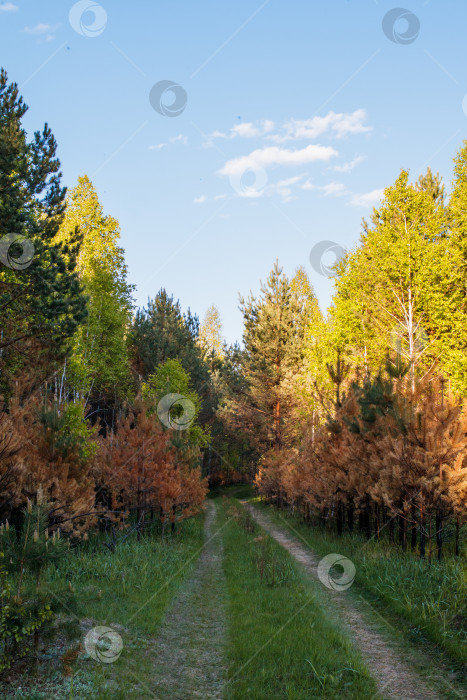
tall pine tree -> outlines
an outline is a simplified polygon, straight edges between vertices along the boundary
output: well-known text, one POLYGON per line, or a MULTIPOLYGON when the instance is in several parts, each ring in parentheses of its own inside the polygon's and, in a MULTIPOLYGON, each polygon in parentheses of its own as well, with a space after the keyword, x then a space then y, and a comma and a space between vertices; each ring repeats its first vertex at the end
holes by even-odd
POLYGON ((290 281, 276 262, 266 282, 262 284, 259 296, 255 298, 251 293, 248 299, 240 298, 244 321, 244 371, 248 386, 247 394, 239 397, 238 413, 239 418, 246 425, 261 451, 271 448, 279 450, 286 444, 288 437, 287 431, 288 423, 296 398, 293 380, 302 368, 303 342, 303 327, 301 314, 304 301, 303 295, 294 290, 290 281))
POLYGON ((145 379, 154 373, 158 365, 169 359, 178 359, 190 376, 194 389, 202 396, 204 396, 209 375, 203 352, 198 341, 199 335, 199 321, 197 316, 193 316, 189 310, 183 315, 179 303, 162 288, 153 300, 149 299, 147 308, 138 310, 135 317, 131 336, 135 367, 145 379))
POLYGON ((27 110, 15 83, 9 84, 6 72, 2 69, 0 73, 0 293, 0 359, 2 390, 7 390, 9 381, 19 368, 39 368, 42 364, 49 372, 65 354, 69 340, 86 314, 85 298, 75 270, 79 239, 72 230, 65 246, 58 243, 55 237, 62 221, 65 205, 65 190, 61 186, 60 162, 56 156, 57 144, 48 124, 29 140, 21 122, 27 110))

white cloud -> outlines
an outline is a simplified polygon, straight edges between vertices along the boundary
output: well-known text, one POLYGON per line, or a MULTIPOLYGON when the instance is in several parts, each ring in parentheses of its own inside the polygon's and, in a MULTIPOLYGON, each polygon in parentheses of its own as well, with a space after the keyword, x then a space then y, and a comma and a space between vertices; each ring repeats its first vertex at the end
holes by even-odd
POLYGON ((384 189, 375 189, 370 192, 361 194, 351 193, 343 183, 333 182, 320 186, 314 185, 309 179, 299 187, 302 189, 311 191, 314 190, 321 193, 325 197, 339 197, 347 195, 351 195, 348 202, 351 206, 366 207, 375 205, 380 201, 384 193, 384 189))
POLYGON ((339 113, 329 112, 326 116, 322 117, 317 116, 310 119, 302 120, 292 119, 283 125, 284 134, 274 134, 269 137, 276 142, 280 143, 292 140, 314 139, 330 131, 340 138, 348 134, 363 133, 370 131, 372 127, 362 124, 366 118, 366 112, 362 109, 358 109, 351 113, 339 113))
POLYGON ((13 12, 18 11, 19 7, 10 2, 7 2, 5 3, 0 4, 0 12, 13 12))
POLYGON ((364 207, 373 206, 379 202, 382 198, 384 194, 384 189, 383 188, 379 189, 376 189, 366 193, 360 194, 354 194, 350 201, 350 205, 355 206, 364 207))
POLYGON ((188 142, 188 137, 182 134, 180 134, 175 137, 168 138, 170 143, 175 143, 179 142, 185 144, 185 146, 188 142))
POLYGON ((202 204, 206 202, 207 201, 207 197, 206 195, 202 195, 199 197, 194 199, 193 202, 197 204, 202 204))
POLYGON ((237 136, 244 138, 250 138, 259 137, 269 133, 274 129, 275 123, 270 120, 263 120, 258 127, 250 122, 235 125, 235 126, 230 129, 230 138, 233 138, 237 136))
POLYGON ((298 175, 300 176, 296 176, 283 180, 279 181, 277 184, 278 187, 288 187, 292 185, 297 184, 303 177, 303 175, 298 175))
POLYGON ((332 182, 321 186, 313 185, 309 179, 302 185, 301 184, 301 189, 306 190, 315 190, 322 193, 324 197, 325 196, 335 196, 333 197, 342 196, 349 193, 346 187, 343 183, 332 182))
POLYGON ((308 119, 297 119, 293 118, 278 127, 272 120, 264 120, 257 122, 247 122, 235 124, 227 132, 216 130, 207 136, 204 146, 209 147, 213 146, 214 141, 218 139, 231 140, 237 138, 263 138, 279 144, 291 141, 308 140, 313 140, 325 134, 331 135, 337 138, 341 138, 350 134, 365 133, 372 130, 371 126, 365 124, 367 117, 365 109, 359 109, 348 113, 336 113, 332 111, 322 117, 318 116, 308 119))
POLYGON ((214 197, 214 199, 215 201, 225 199, 226 197, 226 195, 225 194, 221 194, 214 197))
POLYGON ((218 130, 217 130, 206 136, 206 140, 202 143, 202 147, 205 148, 209 148, 213 147, 215 139, 224 139, 228 138, 228 135, 218 130))
POLYGON ((319 189, 323 194, 325 196, 341 196, 347 193, 347 189, 343 183, 337 183, 331 182, 319 188, 319 189))
POLYGON ((281 197, 283 202, 287 202, 295 198, 293 195, 293 188, 303 179, 304 175, 300 175, 281 180, 274 184, 268 185, 265 192, 268 196, 273 196, 271 195, 277 194, 281 197))
POLYGON ((276 188, 276 192, 281 196, 283 202, 288 202, 295 198, 292 193, 292 189, 287 187, 284 187, 280 188, 276 188))
POLYGON ((228 134, 225 133, 218 130, 215 130, 209 137, 210 139, 223 138, 228 138, 228 134))
POLYGON ((28 34, 41 36, 39 35, 48 34, 47 39, 53 38, 53 33, 61 26, 60 24, 52 25, 42 23, 38 23, 35 27, 25 27, 24 32, 28 34))
POLYGON ((311 144, 303 149, 297 149, 293 150, 272 146, 261 149, 257 149, 248 155, 235 158, 227 161, 219 173, 225 175, 240 175, 249 170, 255 170, 273 165, 296 166, 317 161, 326 161, 333 157, 338 155, 337 151, 330 146, 326 147, 318 145, 311 144))
MULTIPOLYGON (((185 145, 188 143, 188 137, 181 134, 177 135, 177 136, 169 138, 169 143, 181 143, 185 145)), ((156 145, 151 145, 147 148, 152 151, 159 151, 168 146, 168 143, 160 143, 156 145)))
MULTIPOLYGON (((300 169, 305 165, 317 162, 325 163, 340 155, 332 145, 327 146, 316 143, 317 138, 324 135, 338 139, 348 135, 365 133, 371 131, 372 127, 366 124, 367 116, 364 109, 357 109, 352 112, 338 113, 331 111, 326 115, 302 120, 293 118, 282 124, 277 124, 271 120, 253 121, 237 123, 226 131, 214 130, 206 139, 202 146, 213 146, 215 141, 219 139, 230 141, 241 139, 257 139, 258 147, 246 154, 226 159, 217 174, 230 177, 235 190, 239 192, 240 196, 256 199, 263 196, 280 195, 285 202, 293 198, 293 193, 302 190, 315 190, 324 197, 340 197, 347 195, 358 206, 373 194, 357 195, 353 193, 342 182, 330 182, 324 185, 316 185, 304 174, 281 180, 276 183, 268 183, 268 169, 278 166, 300 169), (248 187, 242 184, 242 177, 248 173, 254 173, 257 185, 248 187), (284 145, 302 140, 301 144, 284 145), (263 184, 260 188, 258 181, 263 184)), ((351 160, 326 168, 339 173, 349 173, 364 160, 364 156, 356 156, 351 160)))
POLYGON ((207 140, 204 144, 205 147, 213 145, 213 141, 217 139, 233 139, 237 137, 242 138, 258 138, 270 133, 275 127, 275 123, 270 120, 262 120, 257 127, 251 122, 247 122, 234 125, 227 133, 216 130, 207 136, 207 140))
POLYGON ((256 127, 251 123, 245 123, 239 124, 233 127, 230 131, 232 137, 239 136, 245 138, 251 138, 260 136, 262 133, 260 129, 256 127))
POLYGON ((331 168, 334 171, 342 173, 348 173, 352 171, 356 166, 366 159, 362 156, 357 156, 351 161, 345 163, 341 165, 336 165, 331 168))

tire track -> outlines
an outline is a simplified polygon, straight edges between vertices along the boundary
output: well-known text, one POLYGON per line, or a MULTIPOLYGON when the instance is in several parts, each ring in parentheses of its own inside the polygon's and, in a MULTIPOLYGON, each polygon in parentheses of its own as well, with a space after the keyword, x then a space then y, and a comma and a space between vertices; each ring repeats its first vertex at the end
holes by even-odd
POLYGON ((216 700, 222 698, 222 691, 225 679, 224 654, 226 622, 226 587, 222 564, 223 548, 221 535, 216 535, 214 530, 216 511, 215 505, 211 501, 206 502, 205 543, 194 572, 173 602, 162 624, 159 635, 149 653, 155 657, 154 682, 151 688, 159 700, 216 700))
MULTIPOLYGON (((339 592, 326 589, 331 603, 335 605, 343 622, 348 629, 363 659, 378 685, 380 697, 392 700, 441 700, 441 697, 425 684, 421 678, 413 671, 389 641, 353 604, 345 592, 339 592)), ((259 525, 291 554, 312 576, 318 580, 317 569, 320 558, 296 539, 274 523, 266 514, 258 512, 252 505, 245 501, 240 501, 259 525)))

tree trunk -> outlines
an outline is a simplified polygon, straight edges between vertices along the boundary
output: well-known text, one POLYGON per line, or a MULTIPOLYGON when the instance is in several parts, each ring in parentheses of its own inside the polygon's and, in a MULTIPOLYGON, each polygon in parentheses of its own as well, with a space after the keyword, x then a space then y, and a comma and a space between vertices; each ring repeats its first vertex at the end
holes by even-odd
POLYGON ((137 524, 136 527, 137 536, 137 540, 140 541, 141 537, 140 520, 140 510, 141 509, 137 508, 136 513, 137 524))
POLYGON ((425 519, 424 507, 422 503, 420 506, 420 559, 425 559, 426 543, 425 519))
POLYGON ((436 533, 437 555, 438 561, 442 561, 442 538, 443 516, 442 508, 438 508, 436 512, 436 533))
POLYGON ((375 509, 374 507, 375 513, 374 531, 375 539, 379 541, 380 535, 379 512, 379 510, 380 510, 377 503, 376 505, 375 503, 375 509))
POLYGON ((392 543, 394 543, 394 538, 395 540, 394 533, 394 519, 392 516, 389 521, 389 541, 392 543))
POLYGON ((415 505, 413 502, 411 505, 411 521, 412 519, 411 528, 411 551, 415 551, 417 543, 417 533, 416 510, 415 505))
POLYGON ((368 495, 367 496, 359 517, 360 528, 368 539, 372 538, 371 537, 371 527, 370 516, 371 506, 368 495))
POLYGON ((327 508, 323 508, 323 509, 320 516, 320 521, 323 528, 326 526, 327 508))
POLYGON ((354 525, 354 507, 352 502, 348 505, 347 516, 348 526, 349 530, 352 534, 353 531, 354 525))
POLYGON ((428 541, 429 545, 428 552, 428 560, 431 564, 432 548, 432 515, 431 512, 428 516, 428 541))
POLYGON ((337 533, 340 537, 341 536, 343 532, 343 505, 340 501, 338 504, 337 511, 337 533))
POLYGON ((406 520, 404 516, 399 514, 398 518, 399 532, 399 544, 402 548, 403 551, 406 551, 406 520))
POLYGON ((281 437, 281 406, 280 399, 277 399, 274 408, 274 427, 275 443, 275 447, 276 451, 280 451, 282 442, 281 437))
POLYGON ((279 492, 277 500, 277 504, 280 509, 284 508, 283 507, 283 499, 282 488, 279 488, 279 492))

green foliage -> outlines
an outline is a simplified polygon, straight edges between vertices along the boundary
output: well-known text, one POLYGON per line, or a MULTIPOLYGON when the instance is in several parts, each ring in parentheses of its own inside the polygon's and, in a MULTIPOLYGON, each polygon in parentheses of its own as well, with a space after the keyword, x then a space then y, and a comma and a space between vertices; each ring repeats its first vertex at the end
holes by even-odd
POLYGON ((50 563, 57 562, 68 548, 68 542, 60 537, 60 530, 55 531, 49 537, 48 518, 51 505, 42 501, 41 493, 39 493, 36 504, 29 503, 23 514, 22 524, 18 532, 7 523, 0 526, 0 547, 5 556, 6 560, 11 566, 11 570, 17 574, 18 585, 17 590, 17 598, 21 597, 25 571, 31 573, 35 580, 37 591, 39 587, 41 571, 50 563))
POLYGON ((3 389, 7 388, 8 378, 21 368, 40 370, 42 360, 52 363, 62 359, 69 345, 69 341, 86 315, 85 300, 75 268, 80 238, 72 231, 65 245, 60 244, 55 237, 63 218, 65 191, 61 186, 60 162, 56 155, 57 143, 47 124, 28 142, 22 121, 28 109, 19 95, 16 83, 9 84, 6 72, 2 69, 0 73, 0 238, 13 234, 26 238, 25 248, 21 243, 14 243, 9 252, 13 259, 21 260, 21 255, 25 253, 24 269, 0 264, 0 305, 2 309, 2 336, 0 342, 0 360, 3 389))
POLYGON ((13 596, 11 585, 6 568, 3 563, 4 553, 0 552, 0 673, 9 669, 13 664, 31 651, 32 635, 40 629, 53 615, 49 605, 39 607, 30 601, 24 602, 16 596, 13 596))
MULTIPOLYGON (((184 521, 180 533, 161 537, 159 531, 138 541, 135 531, 122 533, 118 536, 114 553, 103 546, 107 538, 104 533, 94 534, 74 548, 67 549, 58 567, 51 563, 44 572, 42 585, 51 600, 51 605, 62 619, 73 610, 87 628, 80 630, 80 639, 88 628, 97 625, 113 626, 117 621, 121 624, 118 630, 125 644, 121 661, 114 664, 98 664, 81 653, 76 663, 76 674, 73 678, 74 697, 93 699, 97 697, 107 700, 126 700, 131 697, 139 697, 144 688, 136 683, 134 669, 138 668, 138 678, 147 687, 151 687, 154 676, 154 659, 150 651, 164 616, 175 596, 193 571, 203 544, 203 515, 184 521)), ((35 688, 40 699, 70 700, 70 680, 57 673, 57 662, 53 652, 60 648, 56 648, 41 661, 41 673, 39 679, 26 668, 16 683, 29 689, 24 697, 18 689, 18 697, 31 698, 35 688)), ((5 697, 11 692, 13 683, 0 682, 0 696, 5 697)), ((59 647, 64 651, 62 638, 59 647)))
POLYGON ((178 359, 185 370, 189 375, 195 390, 202 397, 206 390, 206 383, 209 378, 208 369, 203 358, 203 352, 198 341, 199 333, 199 322, 197 317, 192 315, 190 311, 183 315, 179 303, 169 296, 165 290, 161 290, 156 296, 154 300, 149 300, 147 308, 138 310, 135 317, 131 335, 131 341, 137 367, 145 379, 154 373, 157 368, 167 360, 178 359))
POLYGON ((169 359, 158 366, 155 372, 148 377, 147 383, 144 383, 142 388, 143 398, 147 398, 154 397, 159 399, 166 394, 171 393, 179 393, 185 396, 194 402, 197 407, 197 412, 199 412, 199 399, 196 393, 190 387, 190 377, 189 372, 185 371, 181 363, 178 359, 169 359))
POLYGON ((466 324, 465 282, 462 278, 462 245, 455 229, 462 231, 462 171, 461 162, 466 153, 458 157, 457 182, 448 213, 444 206, 444 187, 439 178, 429 171, 414 186, 408 183, 408 173, 403 170, 393 186, 387 188, 381 207, 372 214, 372 227, 365 223, 360 243, 340 267, 336 282, 336 292, 330 312, 330 322, 341 337, 340 347, 355 365, 369 371, 377 371, 388 354, 398 354, 401 372, 405 363, 409 365, 413 382, 416 372, 424 372, 436 360, 441 369, 452 377, 454 390, 467 392, 467 385, 462 378, 465 368, 460 356, 465 350, 465 337, 461 330, 466 324))
POLYGON ((206 470, 210 477, 210 483, 230 483, 242 473, 246 479, 252 473, 255 456, 255 450, 245 430, 243 425, 239 426, 237 421, 233 420, 235 416, 235 409, 242 401, 242 397, 248 389, 248 382, 243 370, 245 353, 237 343, 230 346, 225 345, 222 361, 218 369, 212 376, 212 401, 214 416, 211 432, 212 436, 212 450, 208 451, 206 470))
POLYGON ((199 331, 199 340, 202 348, 206 355, 214 360, 223 358, 223 350, 222 323, 219 311, 215 305, 211 305, 207 311, 203 322, 199 331))
MULTIPOLYGON (((192 422, 187 431, 191 443, 199 447, 207 446, 209 431, 196 423, 201 407, 201 402, 197 392, 192 389, 190 376, 178 359, 170 359, 158 366, 155 372, 148 377, 148 381, 142 384, 142 393, 143 399, 154 404, 154 409, 160 400, 168 394, 178 394, 189 401, 193 411, 192 422)), ((176 402, 170 409, 170 417, 175 419, 180 417, 187 408, 180 402, 176 402)))
POLYGON ((427 191, 433 199, 437 205, 444 205, 445 199, 445 187, 438 172, 434 175, 429 166, 425 175, 421 174, 415 184, 415 188, 420 191, 427 191))
POLYGON ((451 264, 451 283, 458 296, 458 306, 452 309, 446 321, 452 330, 451 337, 451 347, 445 358, 445 364, 447 372, 452 379, 454 387, 467 396, 467 341, 465 333, 467 306, 467 140, 465 140, 454 160, 454 177, 452 193, 447 208, 447 215, 449 226, 449 234, 448 247, 451 264))
MULTIPOLYGON (((302 397, 298 388, 298 380, 303 371, 304 336, 306 325, 317 311, 317 307, 313 292, 303 271, 298 271, 294 279, 290 281, 276 262, 266 282, 261 285, 260 295, 256 298, 251 293, 248 299, 240 298, 241 308, 244 318, 244 352, 242 356, 242 368, 247 384, 246 392, 238 395, 230 407, 230 412, 240 416, 250 439, 260 452, 274 446, 277 450, 290 440, 298 424, 294 412, 299 409, 302 397)), ((234 415, 231 420, 237 420, 234 415)))
POLYGON ((36 654, 40 635, 51 633, 54 616, 58 610, 65 608, 68 613, 72 605, 71 598, 64 604, 62 596, 58 606, 50 603, 50 597, 40 592, 40 578, 43 571, 47 566, 57 563, 68 549, 68 543, 61 538, 59 531, 49 537, 48 522, 49 504, 43 502, 39 493, 36 505, 29 503, 23 514, 22 524, 18 532, 7 523, 0 526, 0 542, 1 556, 8 564, 10 578, 4 566, 0 564, 0 644, 1 652, 0 671, 8 668, 17 660, 32 650, 29 644, 33 635, 34 649, 36 654), (15 581, 16 595, 12 596, 11 579, 15 581), (34 582, 34 591, 30 590, 28 575, 34 582))
POLYGON ((86 420, 83 402, 67 403, 63 409, 61 427, 61 437, 71 445, 78 447, 79 453, 83 463, 87 463, 96 454, 98 447, 97 443, 93 439, 95 435, 96 431, 86 420))
POLYGON ((381 372, 374 376, 367 376, 362 384, 352 383, 350 391, 355 392, 360 409, 360 414, 350 420, 344 417, 344 419, 353 433, 373 431, 377 417, 391 415, 395 420, 399 430, 404 433, 406 429, 403 411, 399 410, 407 404, 396 394, 394 384, 391 378, 385 378, 381 372))
POLYGON ((64 459, 77 452, 83 465, 88 463, 97 452, 98 446, 94 439, 96 431, 85 419, 84 402, 65 403, 60 406, 55 402, 51 408, 44 407, 39 417, 53 449, 57 450, 64 459))
POLYGON ((120 236, 119 224, 113 217, 105 215, 94 187, 87 176, 79 177, 77 186, 68 193, 64 221, 56 237, 57 241, 66 242, 70 239, 70 232, 79 229, 82 239, 77 265, 78 272, 88 297, 88 317, 75 336, 72 353, 68 365, 68 381, 72 388, 81 395, 91 392, 94 397, 116 395, 121 398, 129 397, 131 382, 127 341, 127 333, 131 318, 133 286, 127 282, 127 268, 124 258, 124 251, 118 244, 120 236))

